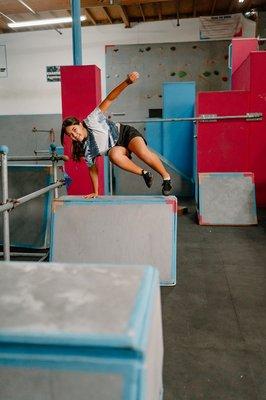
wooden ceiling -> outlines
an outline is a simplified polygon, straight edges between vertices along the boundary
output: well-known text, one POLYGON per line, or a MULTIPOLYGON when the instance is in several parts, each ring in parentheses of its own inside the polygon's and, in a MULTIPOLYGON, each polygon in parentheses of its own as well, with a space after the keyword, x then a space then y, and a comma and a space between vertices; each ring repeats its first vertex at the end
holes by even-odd
MULTIPOLYGON (((157 21, 169 19, 179 19, 203 16, 218 15, 236 13, 244 13, 252 9, 261 10, 266 10, 266 0, 244 0, 243 4, 236 0, 133 0, 80 0, 81 8, 81 14, 87 17, 86 21, 82 22, 83 26, 123 23, 126 28, 130 28, 133 23, 138 23, 148 21, 157 21)), ((70 26, 69 24, 48 26, 10 29, 7 24, 12 21, 17 22, 40 19, 63 17, 71 15, 71 0, 0 0, 0 32, 4 33, 34 30, 55 29, 65 28, 70 26)))

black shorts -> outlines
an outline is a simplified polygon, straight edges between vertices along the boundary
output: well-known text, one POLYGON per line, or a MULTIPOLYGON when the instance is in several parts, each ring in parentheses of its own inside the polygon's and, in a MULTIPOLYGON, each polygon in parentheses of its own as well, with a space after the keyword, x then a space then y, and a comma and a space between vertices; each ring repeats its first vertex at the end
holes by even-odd
POLYGON ((147 146, 147 143, 143 135, 137 130, 133 127, 129 125, 126 125, 120 124, 120 128, 118 142, 117 140, 116 146, 122 146, 126 148, 127 148, 131 140, 136 137, 141 137, 144 141, 147 146))

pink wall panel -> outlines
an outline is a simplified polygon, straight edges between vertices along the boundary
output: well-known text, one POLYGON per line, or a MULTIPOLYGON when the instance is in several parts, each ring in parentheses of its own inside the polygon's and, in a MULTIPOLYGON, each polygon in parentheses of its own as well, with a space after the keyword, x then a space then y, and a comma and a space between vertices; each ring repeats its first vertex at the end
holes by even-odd
MULTIPOLYGON (((249 133, 250 129, 248 123, 238 120, 226 120, 228 121, 208 122, 200 122, 197 126, 197 154, 198 172, 238 172, 247 171, 248 161, 248 149, 249 133)), ((249 92, 236 91, 234 92, 199 92, 197 100, 197 117, 201 114, 234 115, 242 115, 249 111, 249 92)))
POLYGON ((263 112, 263 119, 259 122, 253 122, 251 126, 251 133, 252 139, 250 142, 250 170, 255 173, 256 192, 259 205, 266 205, 266 127, 266 56, 266 51, 251 53, 251 82, 250 105, 251 112, 263 112))
POLYGON ((251 62, 251 89, 252 93, 260 93, 261 97, 263 101, 262 104, 265 104, 266 98, 265 99, 266 83, 266 51, 260 51, 258 52, 253 52, 250 54, 251 62))
POLYGON ((260 112, 264 115, 262 121, 251 121, 240 120, 220 121, 216 123, 198 123, 197 142, 198 172, 253 172, 255 177, 256 193, 257 204, 266 208, 266 91, 266 51, 255 51, 256 40, 233 39, 233 60, 235 60, 232 78, 232 91, 224 92, 203 92, 198 94, 197 103, 197 115, 204 114, 231 115, 242 115, 253 112, 260 112))
POLYGON ((251 51, 257 51, 259 48, 258 44, 258 40, 255 38, 234 38, 236 39, 232 39, 232 74, 234 73, 245 60, 249 55, 251 51))
POLYGON ((249 55, 242 64, 236 69, 234 73, 232 73, 231 84, 232 90, 244 90, 249 91, 250 89, 250 72, 251 60, 249 55))
MULTIPOLYGON (((93 65, 88 66, 65 66, 61 67, 61 88, 62 110, 62 118, 64 119, 69 116, 75 116, 81 120, 85 118, 101 101, 101 87, 100 72, 99 68, 93 65)), ((87 166, 84 160, 78 163, 71 160, 65 163, 65 169, 67 173, 72 179, 72 183, 68 189, 68 195, 83 195, 91 193, 93 189, 87 166)), ((100 194, 104 194, 104 163, 102 157, 98 157, 97 162, 99 173, 99 188, 100 194)), ((71 157, 71 140, 66 138, 64 145, 64 153, 71 157)))

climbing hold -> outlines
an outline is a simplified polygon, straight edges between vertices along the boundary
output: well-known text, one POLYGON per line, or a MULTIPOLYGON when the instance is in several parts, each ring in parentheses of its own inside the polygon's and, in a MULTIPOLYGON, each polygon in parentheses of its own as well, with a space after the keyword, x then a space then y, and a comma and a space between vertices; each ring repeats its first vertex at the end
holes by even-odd
POLYGON ((184 71, 179 71, 178 74, 179 78, 182 78, 186 76, 188 74, 184 71))

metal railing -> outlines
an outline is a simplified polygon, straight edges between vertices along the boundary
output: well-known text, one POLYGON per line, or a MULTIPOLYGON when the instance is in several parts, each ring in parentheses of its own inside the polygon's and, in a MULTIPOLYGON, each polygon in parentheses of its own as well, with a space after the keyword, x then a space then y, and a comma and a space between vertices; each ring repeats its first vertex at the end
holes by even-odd
MULTIPOLYGON (((263 118, 263 113, 259 112, 251 112, 253 113, 248 113, 241 115, 227 115, 207 114, 203 114, 197 117, 191 117, 169 118, 149 118, 142 120, 127 120, 120 123, 124 124, 142 123, 167 122, 203 122, 201 123, 215 122, 225 120, 243 120, 252 122, 253 121, 261 121, 263 118)), ((113 114, 116 116, 118 114, 113 114)))
POLYGON ((58 161, 67 161, 68 157, 64 155, 61 156, 57 155, 55 149, 57 148, 53 145, 51 145, 51 157, 21 157, 17 156, 13 157, 8 157, 9 150, 7 146, 0 146, 1 171, 2 179, 2 202, 0 206, 0 213, 3 213, 3 254, 5 262, 10 260, 10 241, 9 218, 9 212, 13 210, 16 207, 35 198, 40 196, 45 193, 52 190, 54 191, 54 197, 58 199, 58 188, 65 185, 65 179, 58 180, 57 173, 57 165, 58 161), (9 199, 8 192, 8 161, 52 161, 52 169, 53 173, 54 183, 47 186, 29 194, 20 198, 14 199, 9 199))

